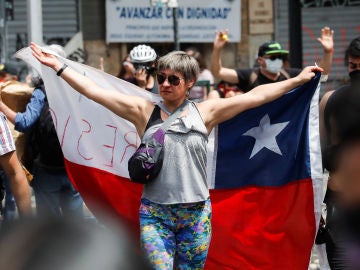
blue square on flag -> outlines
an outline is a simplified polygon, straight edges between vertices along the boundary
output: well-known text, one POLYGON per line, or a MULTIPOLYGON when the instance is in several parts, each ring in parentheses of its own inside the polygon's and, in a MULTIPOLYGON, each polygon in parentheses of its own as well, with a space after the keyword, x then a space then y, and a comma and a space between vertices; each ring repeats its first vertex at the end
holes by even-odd
POLYGON ((247 186, 256 186, 273 187, 280 186, 293 181, 309 178, 311 173, 310 164, 309 143, 308 139, 309 133, 308 121, 311 101, 320 77, 319 74, 315 79, 291 91, 279 99, 254 109, 248 110, 231 119, 219 125, 218 130, 218 145, 215 181, 215 188, 237 188, 247 186))

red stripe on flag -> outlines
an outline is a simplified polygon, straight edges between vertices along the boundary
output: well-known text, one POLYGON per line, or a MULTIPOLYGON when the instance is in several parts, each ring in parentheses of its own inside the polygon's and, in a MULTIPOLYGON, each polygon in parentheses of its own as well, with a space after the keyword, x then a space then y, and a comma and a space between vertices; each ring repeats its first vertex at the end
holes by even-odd
POLYGON ((213 233, 208 258, 206 264, 206 269, 291 269, 304 269, 308 268, 315 232, 315 224, 313 190, 311 178, 300 181, 295 181, 280 188, 250 187, 241 189, 219 190, 211 190, 211 198, 213 210, 213 233))
POLYGON ((126 223, 133 232, 137 234, 137 238, 139 238, 139 215, 138 215, 142 191, 142 185, 132 183, 127 179, 102 170, 73 163, 65 160, 66 167, 70 178, 81 195, 86 205, 95 216, 99 218, 104 214, 109 215, 115 218, 120 218, 122 222, 126 223))
MULTIPOLYGON (((234 269, 307 269, 309 263, 315 232, 315 222, 313 198, 313 189, 311 179, 295 181, 285 186, 278 188, 251 187, 240 189, 226 189, 210 190, 213 211, 212 222, 213 227, 211 244, 205 270, 234 269)), ((129 180, 95 168, 83 166, 66 161, 67 168, 71 179, 76 185, 86 204, 96 217, 101 217, 103 210, 111 213, 126 223, 139 239, 139 221, 138 212, 142 189, 142 185, 131 183, 129 180)))

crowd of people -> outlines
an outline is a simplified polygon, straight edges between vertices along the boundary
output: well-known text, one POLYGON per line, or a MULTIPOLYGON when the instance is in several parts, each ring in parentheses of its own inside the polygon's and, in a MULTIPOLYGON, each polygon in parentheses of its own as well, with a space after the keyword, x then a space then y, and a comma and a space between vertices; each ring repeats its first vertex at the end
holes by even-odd
POLYGON ((206 179, 207 141, 208 136, 215 126, 246 110, 259 106, 280 97, 292 89, 312 79, 317 71, 324 71, 320 67, 310 66, 303 69, 296 77, 273 84, 259 85, 246 95, 237 95, 232 98, 227 98, 216 100, 205 100, 201 102, 187 102, 188 91, 195 85, 200 69, 198 63, 195 58, 182 51, 173 51, 159 58, 157 62, 157 79, 162 103, 166 109, 157 110, 155 104, 149 100, 112 91, 107 91, 93 81, 65 65, 56 56, 46 53, 36 43, 31 43, 31 48, 36 59, 41 63, 51 68, 79 93, 106 107, 120 117, 133 123, 140 137, 150 136, 168 115, 167 111, 172 113, 185 102, 185 108, 181 116, 182 120, 175 120, 166 133, 164 162, 159 174, 154 180, 144 186, 139 213, 140 223, 141 244, 145 255, 154 269, 200 269, 204 268, 211 237, 211 203, 206 179), (186 125, 190 120, 192 125, 186 125))
MULTIPOLYGON (((204 267, 211 239, 211 200, 207 183, 206 168, 208 136, 215 126, 247 110, 275 100, 294 88, 312 79, 317 71, 330 76, 334 47, 334 31, 328 27, 323 27, 318 41, 324 51, 318 66, 309 66, 302 69, 289 68, 288 53, 277 41, 267 41, 259 47, 256 67, 235 69, 222 66, 221 52, 228 41, 228 30, 216 31, 209 69, 200 50, 193 46, 183 51, 173 51, 159 57, 153 48, 144 44, 134 47, 122 61, 118 77, 162 97, 162 106, 141 98, 105 90, 95 82, 62 63, 56 55, 47 53, 37 44, 31 43, 30 47, 34 56, 41 64, 49 67, 77 91, 134 124, 141 139, 151 136, 168 116, 181 106, 186 106, 180 117, 172 123, 166 134, 164 163, 156 180, 144 185, 139 212, 141 246, 147 261, 152 269, 200 269, 204 267), (185 126, 186 121, 191 121, 191 127, 185 126)), ((319 225, 322 235, 316 242, 326 244, 328 260, 331 269, 351 269, 357 262, 353 250, 359 250, 360 200, 360 186, 357 182, 360 173, 358 163, 360 159, 360 121, 357 114, 360 107, 360 37, 351 41, 345 53, 345 64, 349 71, 350 84, 325 93, 320 102, 320 138, 324 170, 330 172, 325 199, 327 214, 319 225)), ((4 172, 3 183, 9 182, 8 194, 13 193, 20 216, 32 215, 30 204, 30 188, 21 165, 25 160, 19 161, 7 121, 13 122, 15 130, 29 134, 27 143, 36 145, 29 167, 34 177, 30 184, 34 191, 36 200, 36 215, 63 217, 70 216, 82 217, 83 199, 70 182, 65 169, 60 144, 52 142, 51 156, 41 150, 50 148, 40 144, 51 136, 40 137, 50 113, 46 98, 46 90, 40 78, 32 78, 34 90, 24 113, 11 110, 0 98, 0 128, 2 134, 0 164, 4 172), (57 150, 60 155, 53 155, 57 150)), ((66 57, 59 48, 52 47, 59 55, 66 57)))
MULTIPOLYGON (((34 176, 30 184, 35 195, 36 207, 36 215, 47 215, 64 216, 71 215, 82 216, 83 201, 80 195, 73 186, 67 174, 64 163, 63 155, 52 119, 42 79, 38 76, 32 76, 30 83, 34 90, 24 111, 15 111, 11 108, 0 98, 0 111, 13 125, 15 130, 26 134, 26 139, 23 154, 20 158, 23 164, 34 176)), ((48 47, 57 53, 61 56, 66 57, 65 52, 60 45, 51 45, 48 47)))

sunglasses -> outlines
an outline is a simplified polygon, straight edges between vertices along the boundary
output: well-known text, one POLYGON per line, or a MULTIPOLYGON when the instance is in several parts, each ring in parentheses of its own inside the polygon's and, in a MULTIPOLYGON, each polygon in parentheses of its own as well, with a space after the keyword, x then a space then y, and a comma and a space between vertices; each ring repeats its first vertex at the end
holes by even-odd
POLYGON ((268 55, 270 56, 266 57, 266 59, 271 59, 269 60, 273 61, 277 59, 284 60, 286 59, 286 56, 282 55, 268 55))
POLYGON ((157 80, 159 84, 163 84, 165 82, 166 78, 170 84, 174 86, 178 86, 180 83, 181 78, 175 75, 171 75, 167 76, 163 74, 157 74, 156 77, 157 75, 157 80))
POLYGON ((360 63, 354 63, 350 61, 348 63, 349 68, 354 69, 355 69, 359 68, 360 70, 360 63))

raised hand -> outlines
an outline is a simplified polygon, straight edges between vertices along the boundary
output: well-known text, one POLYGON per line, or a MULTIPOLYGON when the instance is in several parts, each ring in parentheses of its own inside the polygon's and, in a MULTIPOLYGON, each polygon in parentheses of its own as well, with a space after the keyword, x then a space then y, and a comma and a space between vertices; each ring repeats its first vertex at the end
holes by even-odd
POLYGON ((330 53, 328 52, 333 52, 334 48, 334 43, 333 39, 334 31, 332 30, 328 27, 325 27, 321 29, 321 38, 320 36, 317 40, 319 41, 323 48, 325 52, 330 53))
POLYGON ((101 57, 99 59, 99 69, 102 71, 104 71, 104 59, 105 58, 101 57))
POLYGON ((219 49, 223 48, 228 41, 228 35, 229 31, 227 28, 226 30, 216 31, 215 34, 214 44, 213 45, 215 49, 219 49))

